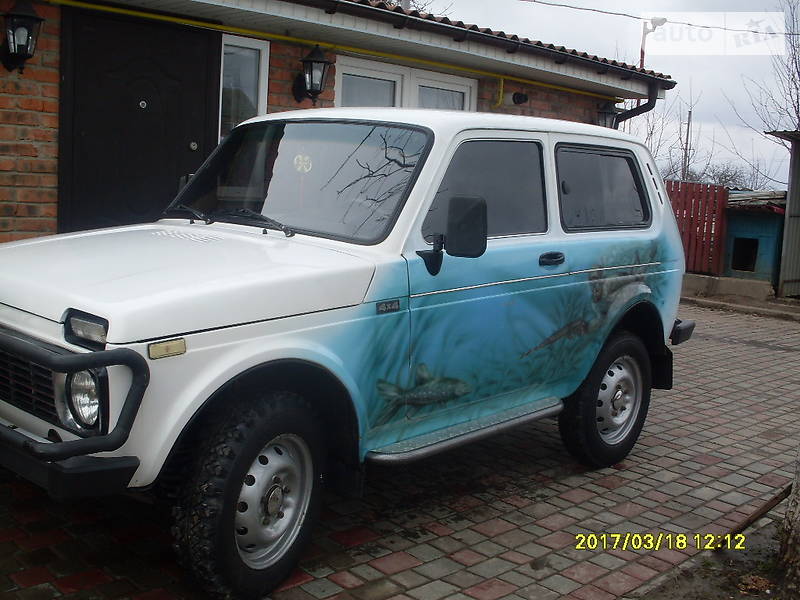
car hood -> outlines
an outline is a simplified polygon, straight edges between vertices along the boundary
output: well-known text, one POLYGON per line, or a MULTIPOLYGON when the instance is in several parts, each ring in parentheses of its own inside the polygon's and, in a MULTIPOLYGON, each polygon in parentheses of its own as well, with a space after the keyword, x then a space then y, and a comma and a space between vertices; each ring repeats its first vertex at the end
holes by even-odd
POLYGON ((287 238, 275 231, 263 236, 222 226, 154 224, 55 236, 0 245, 0 303, 55 321, 63 321, 66 310, 72 308, 109 319, 108 343, 126 343, 360 304, 376 269, 371 261, 297 237, 287 238))

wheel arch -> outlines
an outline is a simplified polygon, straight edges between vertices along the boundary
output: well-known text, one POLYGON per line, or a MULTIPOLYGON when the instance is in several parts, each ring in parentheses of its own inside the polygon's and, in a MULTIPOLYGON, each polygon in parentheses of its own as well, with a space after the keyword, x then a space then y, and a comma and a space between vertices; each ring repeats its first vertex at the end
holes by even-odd
POLYGON ((210 395, 200 406, 184 426, 172 447, 156 479, 156 486, 169 496, 180 480, 183 470, 192 459, 192 451, 198 444, 204 433, 217 421, 221 420, 230 397, 253 393, 258 390, 271 389, 298 393, 311 403, 322 422, 327 437, 325 441, 328 454, 328 469, 334 484, 351 492, 354 486, 360 489, 360 469, 359 452, 360 434, 358 418, 353 400, 345 384, 324 366, 307 360, 286 358, 274 360, 251 367, 231 378, 210 395))
POLYGON ((608 337, 619 331, 626 330, 638 336, 644 343, 651 361, 652 381, 652 387, 658 389, 672 389, 672 353, 665 344, 665 336, 661 314, 655 305, 647 300, 639 300, 625 310, 611 329, 608 337))

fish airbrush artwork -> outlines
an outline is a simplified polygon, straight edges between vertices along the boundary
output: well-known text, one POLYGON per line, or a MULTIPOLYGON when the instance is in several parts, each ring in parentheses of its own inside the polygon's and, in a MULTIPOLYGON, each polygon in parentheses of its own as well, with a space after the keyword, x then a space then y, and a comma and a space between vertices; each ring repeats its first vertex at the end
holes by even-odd
MULTIPOLYGON (((580 302, 584 310, 582 316, 569 321, 536 345, 521 354, 519 358, 523 359, 560 341, 574 341, 595 333, 606 325, 613 304, 624 298, 624 290, 637 289, 632 284, 643 283, 648 279, 647 275, 652 268, 662 263, 660 247, 656 242, 651 242, 643 249, 637 249, 632 255, 615 252, 607 253, 591 269, 588 274, 588 280, 591 293, 591 303, 580 302)), ((655 295, 661 284, 661 278, 651 277, 649 284, 651 294, 655 295)), ((564 297, 562 305, 574 301, 569 297, 564 297)), ((559 322, 556 317, 553 322, 559 322)))
POLYGON ((384 410, 376 425, 380 425, 393 419, 403 407, 420 407, 446 403, 470 394, 473 390, 469 384, 459 380, 447 377, 434 377, 425 364, 419 364, 416 369, 415 385, 408 389, 404 389, 397 385, 381 380, 377 385, 379 395, 386 403, 384 410))
POLYGON ((564 284, 542 289, 504 290, 494 289, 470 296, 454 298, 443 304, 442 296, 420 298, 410 312, 410 338, 400 312, 383 327, 373 329, 370 341, 363 348, 372 348, 370 368, 362 385, 375 391, 367 403, 369 445, 387 444, 518 406, 550 405, 573 392, 583 379, 615 323, 633 303, 646 298, 661 307, 670 290, 664 290, 666 263, 671 260, 657 238, 621 244, 609 252, 607 244, 598 254, 590 243, 579 249, 586 261, 576 260, 576 272, 563 275, 564 284), (411 349, 410 356, 403 349, 407 343, 411 349))

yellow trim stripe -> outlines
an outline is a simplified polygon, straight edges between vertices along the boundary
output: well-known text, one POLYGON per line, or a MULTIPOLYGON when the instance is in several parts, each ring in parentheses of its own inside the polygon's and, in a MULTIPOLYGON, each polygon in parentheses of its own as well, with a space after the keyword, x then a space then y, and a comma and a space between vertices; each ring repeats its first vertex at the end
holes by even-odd
POLYGON ((317 45, 330 50, 414 63, 442 69, 454 70, 484 77, 497 78, 502 83, 503 79, 527 85, 572 93, 607 100, 622 101, 615 97, 533 80, 436 61, 377 51, 368 49, 313 40, 226 25, 222 25, 194 19, 157 14, 139 10, 108 6, 75 0, 46 0, 51 4, 80 8, 165 22, 265 39, 313 46, 317 45))

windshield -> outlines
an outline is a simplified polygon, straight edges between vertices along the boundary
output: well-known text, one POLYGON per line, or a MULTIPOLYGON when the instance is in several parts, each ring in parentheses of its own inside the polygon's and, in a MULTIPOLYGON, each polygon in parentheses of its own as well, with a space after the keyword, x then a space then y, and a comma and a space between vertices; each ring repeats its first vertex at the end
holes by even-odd
POLYGON ((270 121, 245 126, 234 130, 193 177, 170 208, 192 210, 209 218, 264 226, 267 221, 256 218, 261 214, 291 230, 362 243, 375 243, 385 238, 398 213, 422 162, 429 143, 429 134, 421 130, 403 126, 379 123, 312 121, 270 121))

